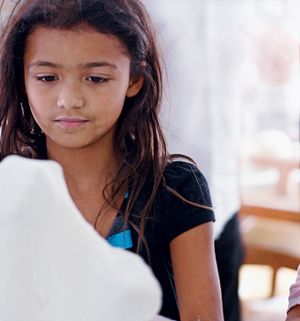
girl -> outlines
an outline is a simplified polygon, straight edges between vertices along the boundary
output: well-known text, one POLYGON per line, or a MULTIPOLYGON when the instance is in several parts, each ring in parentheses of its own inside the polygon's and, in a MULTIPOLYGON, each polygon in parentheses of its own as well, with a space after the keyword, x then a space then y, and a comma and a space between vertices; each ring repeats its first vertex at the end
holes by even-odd
POLYGON ((176 155, 168 155, 158 116, 162 91, 162 76, 155 36, 148 15, 139 0, 24 0, 18 2, 2 34, 0 69, 0 121, 1 131, 0 160, 11 153, 31 158, 56 160, 63 168, 66 182, 72 199, 88 222, 113 245, 122 247, 141 255, 152 268, 161 285, 163 292, 162 316, 183 321, 210 320, 222 320, 222 309, 213 248, 212 223, 214 219, 207 185, 203 176, 191 162, 175 160, 176 155))

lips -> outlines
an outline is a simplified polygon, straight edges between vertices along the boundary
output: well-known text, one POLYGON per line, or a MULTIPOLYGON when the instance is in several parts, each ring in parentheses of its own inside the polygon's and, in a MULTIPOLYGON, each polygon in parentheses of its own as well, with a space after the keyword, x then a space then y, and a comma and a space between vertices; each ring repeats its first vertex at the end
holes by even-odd
POLYGON ((62 127, 65 128, 75 128, 80 127, 87 123, 88 121, 87 119, 79 117, 57 117, 54 121, 62 127))

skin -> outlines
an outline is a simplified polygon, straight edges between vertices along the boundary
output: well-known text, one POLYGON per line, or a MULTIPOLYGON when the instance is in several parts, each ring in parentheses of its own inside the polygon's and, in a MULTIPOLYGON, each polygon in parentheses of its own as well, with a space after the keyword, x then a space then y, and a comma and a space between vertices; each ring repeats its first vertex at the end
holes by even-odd
POLYGON ((180 310, 180 319, 183 321, 219 321, 223 320, 223 316, 221 298, 221 294, 214 252, 213 230, 212 223, 210 222, 191 229, 172 240, 171 245, 171 256, 176 288, 180 310))
MULTIPOLYGON (((122 110, 125 98, 135 96, 142 87, 143 78, 130 78, 130 57, 122 44, 116 37, 100 33, 90 27, 81 26, 71 30, 59 30, 42 27, 37 27, 27 40, 24 58, 24 75, 26 91, 32 115, 45 134, 48 158, 57 161, 63 168, 67 185, 74 202, 89 223, 93 224, 98 212, 103 203, 102 192, 107 180, 114 176, 119 166, 113 147, 113 139, 116 123, 122 110)), ((222 321, 222 307, 213 248, 212 223, 207 223, 183 233, 172 241, 170 246, 176 287, 180 309, 181 321, 222 321)), ((106 208, 105 213, 98 222, 97 229, 100 234, 105 237, 110 229, 117 213, 113 208, 106 208)), ((116 201, 122 203, 125 191, 122 191, 116 201)))
POLYGON ((286 321, 300 321, 300 305, 296 305, 296 306, 289 310, 288 314, 287 315, 286 321))

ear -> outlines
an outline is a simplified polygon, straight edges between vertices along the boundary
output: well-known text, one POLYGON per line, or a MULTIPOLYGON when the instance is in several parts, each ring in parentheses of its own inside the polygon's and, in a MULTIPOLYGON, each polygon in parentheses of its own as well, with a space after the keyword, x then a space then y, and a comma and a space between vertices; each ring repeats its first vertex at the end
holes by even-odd
POLYGON ((126 95, 128 97, 132 97, 138 94, 143 85, 144 79, 142 76, 138 76, 140 77, 135 77, 130 80, 130 82, 126 95))

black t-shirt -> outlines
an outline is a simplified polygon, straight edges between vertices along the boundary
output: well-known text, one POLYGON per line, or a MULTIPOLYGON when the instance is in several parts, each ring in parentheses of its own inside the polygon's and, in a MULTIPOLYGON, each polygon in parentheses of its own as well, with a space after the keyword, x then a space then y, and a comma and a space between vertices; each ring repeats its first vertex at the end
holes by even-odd
MULTIPOLYGON (((144 247, 138 252, 151 267, 155 275, 159 281, 163 292, 163 299, 162 308, 160 314, 174 320, 179 320, 179 313, 177 304, 169 246, 171 241, 177 236, 196 226, 210 221, 214 221, 214 214, 212 210, 201 208, 188 204, 180 199, 170 192, 161 184, 157 193, 151 212, 150 216, 146 223, 144 235, 147 242, 148 250, 144 247)), ((189 163, 181 161, 175 161, 168 164, 165 170, 164 174, 166 185, 173 189, 186 199, 195 203, 211 207, 211 201, 209 191, 206 180, 198 168, 189 163)), ((138 234, 131 226, 124 227, 122 224, 122 216, 119 214, 109 236, 108 240, 112 245, 125 248, 135 253, 137 249, 138 234)), ((130 215, 130 220, 138 224, 139 214, 149 196, 149 191, 146 184, 130 215)))

